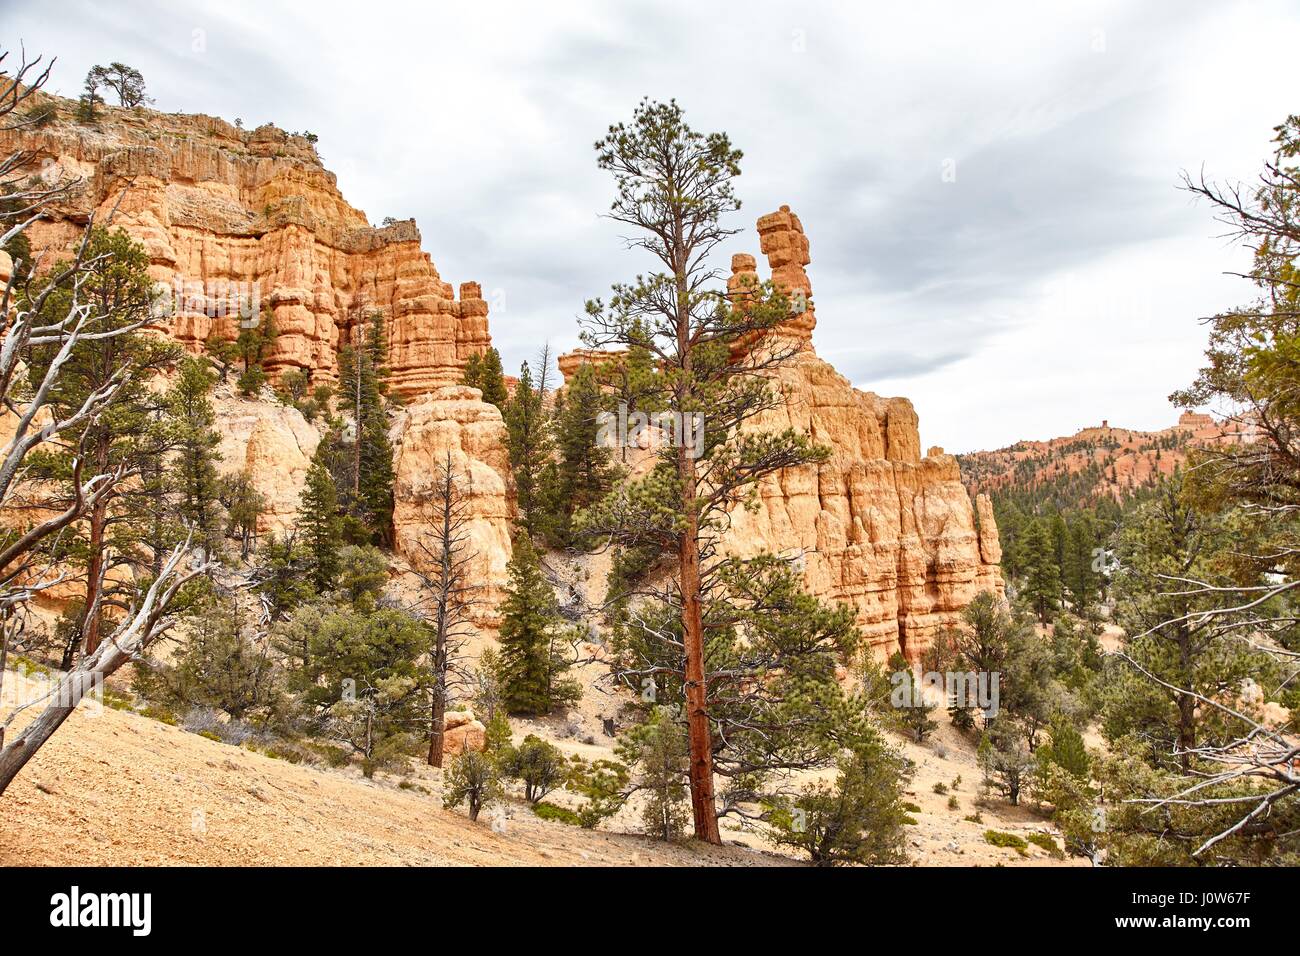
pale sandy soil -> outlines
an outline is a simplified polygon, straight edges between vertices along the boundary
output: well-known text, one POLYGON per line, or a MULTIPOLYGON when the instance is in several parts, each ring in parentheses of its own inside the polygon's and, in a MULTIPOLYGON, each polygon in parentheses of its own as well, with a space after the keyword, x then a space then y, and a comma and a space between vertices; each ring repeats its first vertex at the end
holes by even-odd
POLYGON ((668 845, 637 836, 583 830, 540 820, 521 805, 509 805, 503 833, 485 818, 473 824, 461 813, 442 809, 431 770, 420 780, 432 793, 399 789, 395 777, 369 782, 356 773, 298 766, 216 742, 132 713, 105 709, 97 718, 78 712, 45 746, 0 799, 0 865, 271 865, 616 865, 743 866, 789 864, 791 860, 734 847, 705 848, 697 844, 668 845))

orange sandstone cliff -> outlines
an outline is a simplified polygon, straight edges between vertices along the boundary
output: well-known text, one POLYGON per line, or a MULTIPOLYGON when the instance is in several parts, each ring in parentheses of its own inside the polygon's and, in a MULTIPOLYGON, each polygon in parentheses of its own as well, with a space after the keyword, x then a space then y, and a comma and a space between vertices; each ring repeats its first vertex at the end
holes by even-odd
MULTIPOLYGON (((430 480, 448 448, 473 504, 472 538, 482 579, 488 584, 483 619, 488 624, 510 552, 510 501, 504 427, 499 411, 458 383, 467 357, 488 348, 487 305, 476 282, 461 283, 458 296, 436 271, 413 221, 387 221, 377 228, 345 200, 308 139, 267 125, 248 132, 215 117, 107 107, 93 126, 73 122, 74 102, 38 92, 35 100, 55 105, 57 118, 46 126, 0 131, 0 153, 23 149, 27 166, 50 183, 72 182, 68 200, 28 231, 33 251, 48 263, 67 252, 92 213, 99 224, 122 228, 143 245, 164 298, 157 326, 197 353, 209 337, 235 338, 242 323, 270 321, 275 334, 265 363, 273 379, 289 368, 303 369, 315 385, 337 380, 339 350, 353 341, 359 320, 375 309, 383 314, 389 348, 390 388, 407 403, 394 420, 397 544, 400 556, 419 569, 428 563, 430 480)), ((245 471, 268 501, 260 530, 277 532, 293 526, 305 473, 321 435, 296 409, 274 402, 247 400, 219 387, 215 399, 223 471, 245 471)))
MULTIPOLYGON (((424 252, 413 220, 374 226, 344 199, 308 139, 267 125, 248 132, 216 118, 107 107, 95 126, 72 123, 72 102, 38 94, 58 106, 58 119, 40 128, 0 131, 0 150, 26 149, 32 170, 52 181, 73 178, 77 184, 58 214, 30 231, 34 251, 58 255, 72 243, 89 215, 123 228, 146 247, 154 278, 171 290, 174 308, 158 320, 161 328, 197 352, 211 335, 234 338, 254 303, 258 320, 269 316, 276 334, 267 363, 273 377, 290 368, 304 369, 316 383, 336 380, 339 354, 368 310, 382 311, 390 347, 393 391, 407 401, 394 420, 396 543, 399 556, 418 569, 428 565, 433 470, 449 450, 469 496, 479 577, 487 586, 480 623, 490 625, 509 556, 513 507, 503 422, 497 409, 457 383, 467 357, 488 347, 487 306, 476 283, 465 282, 456 296, 424 252)), ((987 498, 970 503, 954 459, 936 448, 922 458, 916 415, 909 401, 856 390, 814 351, 808 240, 797 217, 785 207, 758 220, 759 243, 774 279, 802 309, 782 329, 801 349, 795 359, 776 374, 790 401, 754 426, 799 428, 833 449, 827 463, 787 470, 763 483, 758 511, 736 513, 727 546, 737 555, 769 550, 797 557, 815 594, 852 605, 878 655, 900 650, 915 661, 980 589, 1002 590, 997 533, 987 498)), ((263 530, 281 530, 293 525, 301 483, 320 434, 291 407, 239 398, 226 390, 217 399, 223 469, 248 472, 269 502, 263 530)), ((758 274, 753 255, 733 259, 732 288, 758 274)), ((583 352, 560 357, 565 374, 597 355, 583 352)))
POLYGON ((92 211, 100 222, 125 229, 146 247, 152 276, 167 289, 176 309, 161 324, 196 352, 210 335, 233 338, 239 331, 240 308, 271 318, 276 336, 266 363, 273 376, 290 367, 308 370, 317 382, 336 378, 338 349, 350 343, 358 319, 368 310, 381 310, 386 318, 393 392, 409 398, 458 381, 467 356, 488 347, 487 306, 477 282, 462 283, 458 298, 420 247, 421 235, 411 219, 372 227, 363 213, 347 203, 308 140, 268 125, 248 132, 214 117, 107 107, 95 126, 67 122, 75 105, 58 97, 43 97, 59 107, 59 119, 45 127, 0 131, 0 150, 28 150, 31 167, 49 181, 77 181, 57 218, 35 224, 29 234, 34 248, 68 249, 92 211))

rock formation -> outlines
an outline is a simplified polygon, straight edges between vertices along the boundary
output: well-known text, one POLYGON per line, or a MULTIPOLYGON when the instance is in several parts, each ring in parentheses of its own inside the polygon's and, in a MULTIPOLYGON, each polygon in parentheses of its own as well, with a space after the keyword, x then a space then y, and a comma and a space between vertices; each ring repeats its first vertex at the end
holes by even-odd
POLYGON ((420 234, 413 221, 391 221, 373 228, 362 212, 347 204, 307 138, 267 125, 248 132, 215 117, 104 107, 105 117, 94 127, 67 122, 75 106, 68 100, 36 94, 59 108, 59 119, 45 127, 0 131, 0 151, 29 150, 32 167, 48 180, 75 179, 77 184, 57 219, 38 223, 28 232, 35 251, 67 249, 92 211, 100 222, 120 226, 145 246, 154 276, 171 304, 160 324, 196 352, 209 336, 235 337, 240 324, 269 317, 277 334, 266 363, 273 376, 290 367, 308 370, 317 382, 336 378, 338 350, 350 342, 359 319, 368 310, 381 310, 386 318, 393 392, 408 399, 458 380, 467 357, 488 347, 487 306, 477 282, 462 283, 458 298, 420 247, 420 234))
MULTIPOLYGON (((761 483, 757 511, 736 510, 724 546, 741 557, 767 551, 785 555, 803 569, 806 586, 819 597, 852 605, 877 657, 886 657, 897 649, 916 662, 942 628, 955 624, 965 606, 981 590, 1003 591, 998 538, 990 501, 982 497, 974 508, 960 478, 956 459, 936 448, 922 459, 917 415, 907 398, 883 398, 857 389, 815 354, 811 341, 815 318, 806 266, 810 261, 808 239, 797 216, 786 207, 758 220, 761 249, 766 254, 773 279, 801 309, 779 331, 799 344, 799 353, 775 375, 786 396, 784 407, 753 420, 753 429, 794 428, 832 449, 828 462, 785 470, 761 483)), ((754 256, 741 253, 733 257, 730 290, 735 294, 759 277, 754 256)), ((598 357, 589 353, 561 357, 562 370, 598 357)))
POLYGON ((395 448, 395 547, 414 568, 432 570, 434 546, 431 536, 439 503, 433 494, 437 470, 449 449, 458 488, 472 517, 469 550, 473 553, 474 578, 484 586, 472 616, 481 626, 495 626, 511 549, 510 533, 513 504, 508 481, 509 466, 505 426, 498 408, 482 401, 479 390, 462 386, 446 386, 428 394, 404 410, 391 434, 395 448))
MULTIPOLYGON (((124 228, 146 247, 155 279, 170 291, 170 309, 160 314, 159 327, 197 352, 210 336, 234 337, 242 324, 271 320, 276 334, 267 363, 273 377, 287 368, 305 369, 317 383, 336 380, 339 349, 350 342, 367 312, 382 310, 388 335, 392 390, 408 402, 394 423, 396 551, 415 568, 428 568, 434 469, 449 449, 470 501, 478 575, 486 586, 479 623, 491 627, 508 559, 513 506, 502 416, 475 391, 456 385, 467 357, 488 347, 487 306, 478 283, 462 283, 457 297, 424 253, 414 221, 389 221, 377 228, 345 200, 308 139, 267 125, 249 132, 216 118, 105 107, 105 117, 94 127, 71 123, 72 102, 37 94, 57 106, 59 117, 43 127, 0 131, 0 150, 29 149, 34 169, 51 181, 74 176, 79 183, 54 218, 37 224, 29 234, 35 250, 65 251, 90 215, 124 228)), ((972 509, 953 458, 936 449, 922 459, 915 412, 909 402, 858 391, 813 352, 814 308, 808 274, 809 244, 798 217, 786 206, 758 221, 759 242, 773 279, 792 300, 792 316, 781 329, 800 352, 777 376, 790 402, 756 427, 791 425, 831 447, 833 457, 823 465, 791 469, 763 483, 759 511, 737 513, 728 545, 736 554, 771 550, 799 556, 809 586, 820 596, 851 603, 880 655, 901 648, 913 661, 981 588, 1001 589, 997 532, 987 500, 972 509)), ((224 469, 247 469, 269 502, 263 531, 289 527, 318 433, 291 409, 224 395, 218 403, 224 469)), ((754 256, 733 258, 732 291, 759 277, 754 256)), ((584 351, 560 357, 565 375, 599 355, 584 351)))
POLYGON ((1121 502, 1134 493, 1186 467, 1189 453, 1198 446, 1235 445, 1253 441, 1254 434, 1249 424, 1217 419, 1208 414, 1184 411, 1174 426, 1153 432, 1112 426, 1104 419, 1100 425, 1082 429, 1072 435, 1041 441, 1023 441, 999 450, 975 452, 959 456, 963 479, 973 494, 1008 489, 1029 489, 1068 481, 1076 488, 1077 504, 1083 507, 1089 500, 1108 497, 1121 502))
POLYGON ((320 441, 320 433, 308 423, 297 409, 277 402, 255 401, 238 396, 227 386, 217 386, 213 396, 213 405, 221 441, 217 450, 222 457, 217 468, 223 473, 246 473, 263 498, 266 506, 258 521, 258 532, 282 534, 295 525, 301 492, 311 460, 320 441))
MULTIPOLYGON (((59 117, 44 127, 0 131, 0 153, 26 149, 32 169, 50 181, 76 180, 70 197, 51 218, 29 229, 33 252, 54 259, 71 247, 92 212, 97 222, 123 228, 145 247, 164 298, 159 328, 197 352, 210 335, 234 338, 241 324, 269 318, 276 334, 266 364, 273 377, 290 367, 307 370, 315 383, 336 381, 339 349, 351 342, 358 323, 371 309, 383 311, 389 348, 390 390, 408 402, 394 424, 396 549, 412 566, 427 567, 429 485, 435 464, 450 447, 455 470, 467 477, 476 549, 489 603, 496 600, 510 553, 510 500, 504 429, 498 409, 482 402, 478 391, 457 386, 468 355, 488 348, 488 307, 477 282, 461 283, 458 298, 420 247, 421 235, 410 219, 373 227, 339 192, 334 174, 324 169, 309 139, 267 125, 248 132, 215 117, 104 107, 104 117, 94 126, 71 123, 74 103, 38 92, 34 101, 55 104, 59 117)), ((302 485, 320 435, 296 410, 276 403, 243 399, 220 387, 215 398, 223 471, 247 471, 268 504, 259 530, 281 532, 294 524, 302 485)), ((480 614, 483 623, 492 623, 491 603, 480 614)))

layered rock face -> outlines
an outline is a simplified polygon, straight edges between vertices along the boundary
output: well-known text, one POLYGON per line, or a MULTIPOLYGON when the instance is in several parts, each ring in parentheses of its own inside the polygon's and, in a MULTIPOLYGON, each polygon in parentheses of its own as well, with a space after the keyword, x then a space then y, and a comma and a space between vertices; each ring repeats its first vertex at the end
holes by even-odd
POLYGON ((440 515, 441 500, 434 493, 438 471, 449 453, 457 490, 470 517, 468 551, 472 556, 472 577, 484 586, 470 615, 479 626, 494 627, 498 622, 497 614, 511 551, 511 520, 514 505, 507 477, 510 473, 504 421, 496 406, 482 402, 479 390, 462 386, 446 386, 428 394, 404 410, 391 434, 395 449, 395 547, 415 569, 432 571, 436 550, 432 534, 440 515))
POLYGON ((290 367, 308 370, 316 382, 336 379, 338 350, 350 342, 364 313, 378 309, 385 315, 394 393, 409 398, 458 381, 467 357, 488 347, 487 306, 477 282, 462 283, 457 296, 420 247, 420 233, 412 220, 371 227, 363 213, 346 202, 308 140, 267 125, 248 132, 213 117, 104 107, 105 117, 94 127, 68 122, 75 104, 56 97, 43 97, 59 108, 60 119, 43 128, 0 131, 0 151, 29 150, 32 168, 51 182, 74 177, 78 182, 59 219, 36 224, 29 233, 35 251, 48 248, 58 254, 69 247, 92 212, 99 222, 122 227, 146 247, 153 277, 169 290, 170 310, 159 324, 196 352, 210 335, 233 338, 243 323, 270 318, 277 333, 266 363, 273 376, 290 367))
MULTIPOLYGON (((757 510, 735 510, 724 545, 730 553, 747 557, 765 551, 783 554, 803 570, 807 588, 819 597, 852 605, 875 654, 883 659, 898 649, 916 663, 941 629, 956 624, 963 609, 980 590, 1003 591, 997 530, 990 501, 982 495, 974 507, 962 483, 956 459, 936 447, 922 458, 916 411, 906 398, 885 398, 856 389, 813 351, 812 332, 816 324, 808 275, 809 245, 798 217, 786 207, 758 220, 761 249, 766 254, 774 283, 786 291, 798 311, 779 331, 800 350, 774 377, 787 396, 783 407, 753 420, 754 430, 796 429, 832 450, 826 463, 787 469, 761 482, 757 510)), ((753 255, 735 255, 729 289, 736 294, 759 277, 753 255)), ((585 354, 561 358, 562 369, 596 358, 585 354)))
POLYGON ((295 408, 279 403, 249 400, 238 396, 228 386, 218 386, 213 397, 213 405, 221 441, 217 449, 222 458, 217 467, 223 473, 245 473, 263 497, 265 507, 258 520, 258 532, 282 534, 296 525, 300 496, 312 458, 320 441, 320 434, 295 408))
MULTIPOLYGON (((94 127, 71 123, 75 103, 38 92, 34 101, 55 104, 59 117, 44 128, 0 131, 0 154, 26 149, 32 170, 51 182, 76 180, 68 201, 28 231, 34 253, 47 252, 50 260, 67 253, 92 213, 98 223, 123 228, 147 250, 152 277, 166 290, 158 327, 197 353, 211 335, 234 339, 242 326, 269 319, 275 333, 265 364, 273 377, 292 367, 309 371, 314 384, 337 380, 339 350, 351 342, 369 311, 383 312, 389 348, 390 390, 408 402, 395 421, 397 550, 415 568, 429 567, 430 486, 436 465, 450 448, 456 473, 464 478, 479 575, 488 585, 480 621, 490 625, 511 550, 507 452, 501 414, 475 391, 457 386, 467 357, 489 347, 487 303, 477 282, 461 283, 458 297, 420 247, 420 233, 409 219, 372 228, 363 213, 348 204, 307 138, 266 126, 248 132, 214 117, 103 107, 104 115, 94 127)), ((221 387, 214 398, 223 471, 246 471, 268 503, 259 530, 281 532, 293 527, 306 472, 321 436, 296 410, 275 403, 242 399, 221 387)))

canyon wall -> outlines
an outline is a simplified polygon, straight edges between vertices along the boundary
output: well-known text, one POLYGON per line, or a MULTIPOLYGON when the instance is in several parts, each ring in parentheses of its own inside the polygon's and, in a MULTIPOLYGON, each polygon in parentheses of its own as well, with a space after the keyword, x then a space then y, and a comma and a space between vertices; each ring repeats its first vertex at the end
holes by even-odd
POLYGON ((377 309, 384 313, 390 350, 391 388, 407 399, 458 382, 467 357, 488 347, 487 305, 476 282, 461 283, 458 297, 423 250, 414 220, 371 226, 362 212, 348 204, 308 140, 268 125, 248 132, 215 117, 104 107, 104 117, 94 126, 68 122, 75 105, 58 97, 43 97, 59 107, 59 119, 45 127, 0 131, 0 151, 27 150, 31 168, 50 182, 75 180, 69 199, 58 207, 58 217, 35 224, 29 233, 35 249, 67 250, 92 212, 99 222, 122 227, 147 249, 152 276, 168 291, 171 307, 158 324, 196 352, 210 336, 234 338, 241 323, 270 318, 276 335, 265 363, 273 378, 288 367, 308 370, 317 383, 336 379, 339 349, 348 344, 363 313, 377 309))
MULTIPOLYGON (((468 482, 474 543, 490 599, 496 596, 510 552, 511 510, 504 426, 496 407, 483 403, 478 391, 457 386, 467 357, 489 347, 488 308, 477 282, 461 283, 458 296, 436 271, 413 220, 390 222, 376 228, 341 196, 334 174, 324 168, 310 140, 268 125, 248 132, 218 118, 104 106, 96 124, 74 123, 74 102, 37 92, 32 102, 53 104, 58 116, 44 127, 0 131, 0 155, 23 149, 29 169, 50 183, 71 182, 69 197, 27 232, 34 251, 49 263, 67 254, 92 214, 97 223, 125 229, 148 253, 151 275, 164 291, 156 328, 198 353, 208 337, 235 338, 242 327, 269 320, 275 334, 264 363, 273 379, 291 367, 308 371, 314 384, 336 382, 339 356, 367 312, 382 311, 389 345, 390 389, 406 403, 395 416, 397 550, 416 568, 428 566, 428 492, 433 466, 450 449, 454 467, 468 482)), ((214 397, 223 471, 245 471, 268 502, 259 530, 282 533, 296 522, 299 495, 320 435, 296 410, 266 398, 251 401, 220 385, 214 397)))
MULTIPOLYGON (((76 179, 69 200, 30 232, 34 249, 57 254, 71 246, 89 216, 124 228, 147 249, 152 276, 171 291, 171 308, 159 314, 158 327, 197 352, 210 336, 235 337, 241 324, 270 318, 276 334, 266 362, 273 377, 290 367, 308 370, 316 383, 336 380, 339 354, 368 310, 382 310, 388 335, 393 392, 407 401, 394 420, 396 549, 415 568, 428 568, 433 471, 449 452, 467 491, 479 577, 487 587, 480 623, 492 625, 508 558, 513 507, 504 426, 498 410, 458 383, 466 358, 488 347, 487 305, 476 282, 463 282, 456 297, 423 251, 413 220, 374 226, 345 200, 308 139, 267 126, 248 132, 216 118, 110 108, 95 126, 73 123, 71 101, 47 97, 60 110, 56 121, 40 128, 0 132, 0 150, 28 149, 32 170, 49 180, 76 179)), ((737 511, 726 545, 736 555, 772 550, 797 560, 813 593, 852 605, 880 657, 899 649, 915 661, 980 589, 1002 590, 997 533, 987 498, 972 506, 953 458, 934 448, 922 458, 915 410, 907 400, 858 391, 815 353, 809 242, 796 215, 786 207, 758 220, 759 244, 775 282, 790 295, 797 311, 780 331, 799 351, 775 376, 789 401, 752 427, 794 427, 832 449, 828 462, 787 470, 762 482, 757 511, 737 511)), ((270 502, 263 529, 279 531, 292 525, 303 477, 319 436, 295 410, 219 392, 218 406, 224 470, 246 470, 270 502)), ((733 257, 732 291, 759 277, 754 255, 733 257)), ((583 351, 559 359, 564 374, 599 355, 583 351)))

